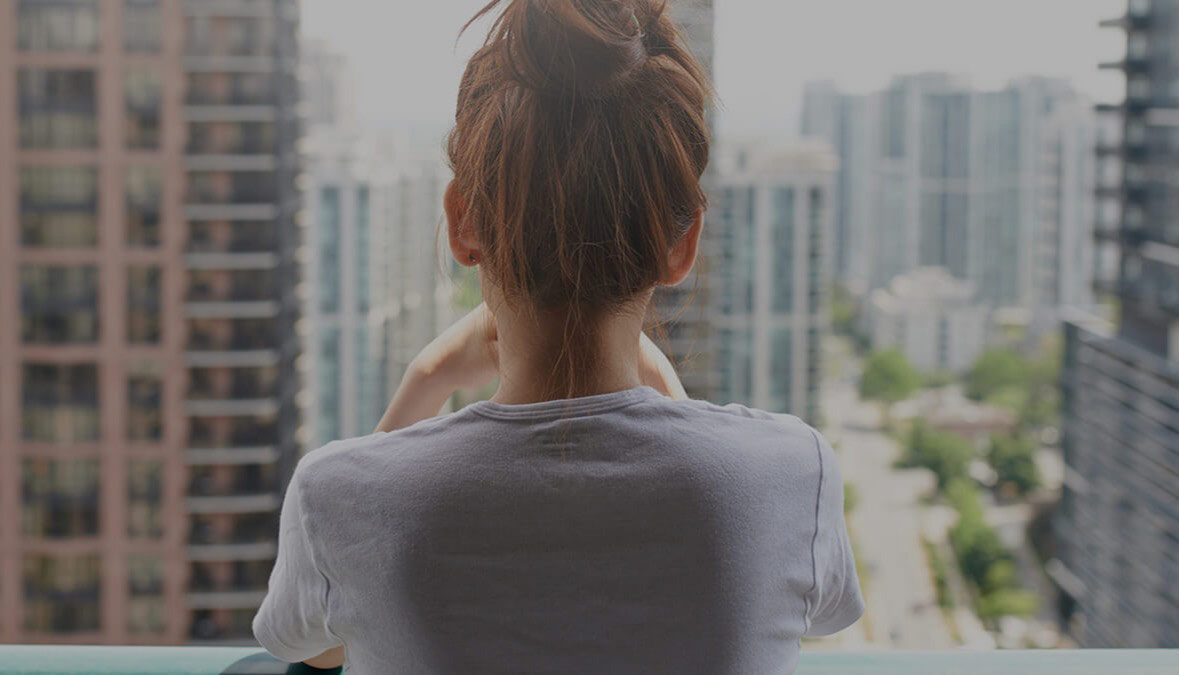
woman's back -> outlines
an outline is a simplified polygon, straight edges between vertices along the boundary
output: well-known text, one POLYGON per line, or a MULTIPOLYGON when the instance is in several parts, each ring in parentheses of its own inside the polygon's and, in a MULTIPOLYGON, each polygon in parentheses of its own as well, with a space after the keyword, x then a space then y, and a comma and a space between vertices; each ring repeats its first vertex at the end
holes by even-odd
POLYGON ((789 672, 797 658, 799 636, 837 631, 858 619, 862 605, 842 517, 842 486, 830 447, 796 418, 694 401, 674 401, 644 386, 612 394, 511 406, 487 402, 396 432, 336 443, 309 455, 295 472, 283 511, 283 543, 272 584, 299 591, 269 595, 255 622, 255 632, 268 650, 294 662, 342 642, 356 672, 789 672))

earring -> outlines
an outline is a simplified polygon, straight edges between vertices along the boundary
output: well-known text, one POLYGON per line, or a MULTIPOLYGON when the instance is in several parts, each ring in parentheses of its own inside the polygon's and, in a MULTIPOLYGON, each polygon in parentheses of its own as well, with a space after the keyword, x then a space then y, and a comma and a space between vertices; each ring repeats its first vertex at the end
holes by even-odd
POLYGON ((472 264, 476 263, 476 256, 473 252, 469 254, 469 260, 472 264))

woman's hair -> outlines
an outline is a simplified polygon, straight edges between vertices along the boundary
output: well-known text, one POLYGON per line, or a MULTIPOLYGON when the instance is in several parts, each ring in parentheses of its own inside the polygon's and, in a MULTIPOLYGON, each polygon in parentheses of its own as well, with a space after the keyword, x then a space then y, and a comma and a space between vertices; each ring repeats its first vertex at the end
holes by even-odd
MULTIPOLYGON (((481 245, 484 268, 510 302, 525 302, 534 310, 568 313, 565 351, 584 354, 589 347, 580 337, 592 332, 594 319, 654 287, 666 271, 669 251, 691 227, 695 214, 707 205, 700 179, 710 157, 707 109, 710 87, 702 67, 688 50, 667 11, 667 2, 659 0, 492 0, 466 26, 502 7, 484 43, 471 59, 460 83, 455 126, 449 137, 448 154, 465 210, 464 226, 470 227, 481 245)), ((568 372, 577 374, 577 363, 567 361, 568 372)))

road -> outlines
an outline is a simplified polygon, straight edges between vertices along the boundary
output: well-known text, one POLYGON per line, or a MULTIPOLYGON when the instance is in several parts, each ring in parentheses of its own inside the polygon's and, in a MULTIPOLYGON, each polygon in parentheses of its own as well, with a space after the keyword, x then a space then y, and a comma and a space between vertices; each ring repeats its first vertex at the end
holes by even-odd
POLYGON ((933 650, 953 648, 957 645, 936 602, 936 595, 921 539, 924 524, 921 497, 933 488, 933 476, 924 470, 897 470, 892 467, 899 451, 895 442, 880 430, 880 412, 876 406, 859 400, 851 373, 825 381, 823 411, 827 422, 826 435, 837 451, 844 480, 855 486, 859 501, 849 519, 858 556, 866 569, 866 613, 860 628, 867 645, 887 648, 933 650))

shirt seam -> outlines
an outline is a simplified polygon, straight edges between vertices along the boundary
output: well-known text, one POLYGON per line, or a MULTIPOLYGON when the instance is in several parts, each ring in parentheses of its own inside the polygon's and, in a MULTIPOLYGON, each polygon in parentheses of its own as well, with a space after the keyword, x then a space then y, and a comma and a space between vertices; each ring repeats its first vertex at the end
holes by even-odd
POLYGON ((569 419, 622 410, 654 399, 654 396, 648 396, 643 392, 632 390, 631 394, 620 400, 576 403, 564 408, 551 407, 540 410, 505 410, 488 407, 477 403, 468 407, 472 412, 482 417, 499 420, 535 422, 569 419))
POLYGON ((805 595, 805 611, 804 624, 808 633, 811 627, 811 597, 818 587, 816 544, 819 533, 822 496, 825 469, 823 459, 822 447, 817 434, 812 427, 811 432, 815 442, 819 466, 819 476, 815 507, 815 527, 811 543, 812 585, 805 595))
MULTIPOLYGON (((347 660, 347 647, 343 638, 335 632, 331 625, 329 598, 332 584, 330 578, 321 568, 318 555, 307 519, 306 500, 302 489, 298 489, 297 496, 299 501, 300 517, 300 525, 307 543, 308 550, 311 560, 312 566, 324 581, 324 590, 322 599, 324 615, 324 625, 329 635, 339 641, 340 645, 345 647, 345 656, 347 660)), ((298 473, 292 477, 292 481, 298 481, 298 473)))

